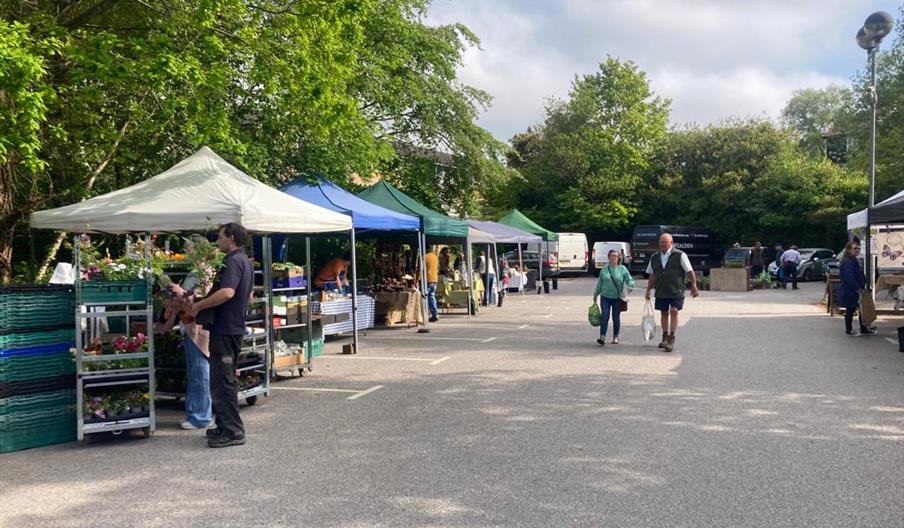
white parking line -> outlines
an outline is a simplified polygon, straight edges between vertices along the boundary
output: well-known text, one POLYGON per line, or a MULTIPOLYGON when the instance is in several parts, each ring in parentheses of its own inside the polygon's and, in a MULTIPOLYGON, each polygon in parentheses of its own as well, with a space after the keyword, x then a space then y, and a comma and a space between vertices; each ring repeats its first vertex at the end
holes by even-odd
POLYGON ((322 388, 312 388, 292 387, 272 386, 271 384, 271 390, 282 390, 301 391, 324 392, 358 393, 358 390, 344 389, 322 388))
POLYGON ((528 324, 524 324, 517 327, 520 329, 523 329, 528 327, 530 325, 528 324))
POLYGON ((546 318, 551 318, 553 314, 547 314, 542 317, 546 318))
POLYGON ((885 338, 886 340, 887 341, 894 345, 898 345, 899 344, 897 340, 890 338, 885 338))
POLYGON ((491 337, 481 341, 484 343, 488 343, 493 341, 497 339, 497 337, 491 337))
POLYGON ((368 389, 358 392, 358 393, 348 397, 347 400, 354 400, 376 391, 384 387, 383 385, 377 385, 368 389))
MULTIPOLYGON (((433 358, 418 358, 396 357, 386 357, 359 355, 324 355, 318 359, 346 359, 369 360, 385 360, 404 361, 427 362, 433 362, 437 360, 433 358)), ((445 357, 444 359, 449 359, 449 357, 445 357)))
POLYGON ((450 356, 446 356, 429 363, 429 365, 436 365, 452 358, 450 356))
POLYGON ((438 340, 463 341, 476 341, 481 342, 485 340, 478 338, 467 338, 445 337, 437 337, 393 336, 376 336, 372 335, 364 337, 364 340, 377 339, 404 340, 421 340, 419 341, 438 340))

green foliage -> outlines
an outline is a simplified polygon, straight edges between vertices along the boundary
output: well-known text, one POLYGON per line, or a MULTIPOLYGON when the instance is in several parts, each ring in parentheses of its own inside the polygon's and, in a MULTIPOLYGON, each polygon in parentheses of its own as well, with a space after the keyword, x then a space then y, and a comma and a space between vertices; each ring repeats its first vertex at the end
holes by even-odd
POLYGON ((519 206, 538 223, 561 230, 596 231, 623 228, 638 211, 640 204, 637 191, 657 152, 665 144, 669 102, 653 94, 645 75, 635 64, 610 58, 600 65, 598 72, 575 79, 568 100, 550 102, 542 128, 513 138, 516 151, 510 158, 523 174, 527 184, 520 187, 519 206))
POLYGON ((798 133, 802 150, 815 157, 823 157, 827 155, 836 162, 843 163, 846 159, 846 133, 851 130, 850 115, 854 103, 852 89, 833 85, 822 89, 805 89, 795 91, 782 112, 783 119, 788 126, 798 133), (835 138, 839 139, 841 144, 836 144, 835 138))
POLYGON ((0 206, 0 281, 9 279, 12 239, 23 234, 30 211, 71 203, 129 185, 158 173, 205 144, 251 175, 274 185, 316 172, 345 185, 354 173, 367 177, 397 165, 396 145, 405 143, 449 153, 454 161, 438 189, 429 171, 409 170, 403 163, 393 178, 432 191, 435 202, 466 214, 481 206, 481 188, 491 188, 499 178, 511 177, 499 161, 506 147, 474 124, 478 112, 490 101, 487 94, 456 81, 463 51, 479 42, 466 27, 456 24, 431 28, 422 22, 427 0, 341 0, 306 2, 221 0, 150 2, 34 2, 0 1, 0 206))

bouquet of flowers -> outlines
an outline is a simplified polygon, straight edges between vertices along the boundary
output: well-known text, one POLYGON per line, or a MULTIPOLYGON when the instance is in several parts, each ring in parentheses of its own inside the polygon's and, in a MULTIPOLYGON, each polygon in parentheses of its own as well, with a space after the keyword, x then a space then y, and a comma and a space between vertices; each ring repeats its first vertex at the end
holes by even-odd
POLYGON ((227 257, 216 245, 200 235, 193 235, 185 240, 185 260, 188 264, 189 271, 194 275, 198 282, 195 293, 203 297, 209 293, 223 265, 223 260, 227 257))

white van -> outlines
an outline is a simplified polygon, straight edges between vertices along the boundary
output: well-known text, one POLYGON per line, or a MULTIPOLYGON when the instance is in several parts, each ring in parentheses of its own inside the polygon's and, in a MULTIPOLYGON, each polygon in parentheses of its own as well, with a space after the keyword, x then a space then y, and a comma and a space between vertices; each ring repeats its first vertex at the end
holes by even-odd
POLYGON ((594 243, 592 255, 593 268, 597 276, 600 271, 608 262, 608 254, 610 250, 614 250, 625 255, 625 262, 622 263, 630 269, 631 257, 631 247, 629 243, 625 242, 610 241, 608 242, 598 242, 594 243))
POLYGON ((589 251, 588 243, 586 235, 582 233, 558 233, 559 238, 558 243, 558 264, 560 273, 579 273, 588 271, 589 251))

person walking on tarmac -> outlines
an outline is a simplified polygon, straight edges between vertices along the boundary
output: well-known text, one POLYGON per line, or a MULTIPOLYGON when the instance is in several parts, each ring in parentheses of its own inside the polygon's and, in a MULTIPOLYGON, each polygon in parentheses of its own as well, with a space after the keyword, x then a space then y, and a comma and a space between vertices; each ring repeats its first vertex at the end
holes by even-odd
POLYGON ((676 332, 678 325, 678 312, 683 309, 686 288, 685 278, 689 279, 691 284, 691 294, 695 299, 699 294, 694 271, 687 255, 673 246, 673 237, 668 233, 663 233, 659 240, 659 251, 651 257, 646 272, 649 278, 645 297, 648 301, 651 297, 651 290, 655 290, 655 309, 661 313, 661 324, 663 331, 663 340, 658 346, 668 352, 672 352, 675 345, 676 332))

